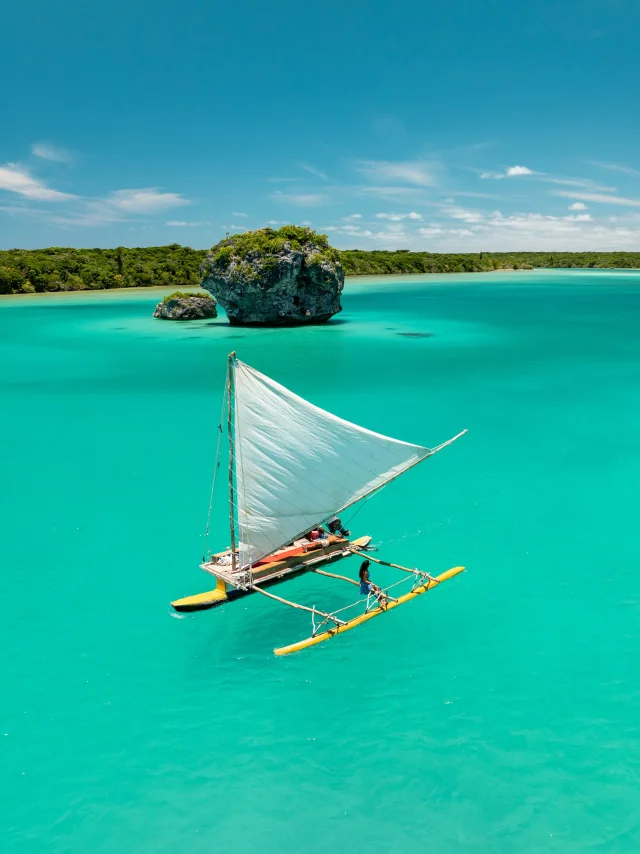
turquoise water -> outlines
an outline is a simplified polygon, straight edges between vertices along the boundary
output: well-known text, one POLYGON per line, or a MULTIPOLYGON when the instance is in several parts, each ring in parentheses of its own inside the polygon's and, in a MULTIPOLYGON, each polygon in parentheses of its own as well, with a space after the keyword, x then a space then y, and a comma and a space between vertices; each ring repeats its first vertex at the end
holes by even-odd
MULTIPOLYGON (((223 319, 179 326, 150 318, 158 291, 9 298, 0 301, 2 542, 0 835, 11 852, 319 852, 336 847, 352 851, 519 854, 534 852, 637 852, 640 847, 640 709, 639 705, 640 591, 636 537, 640 478, 640 274, 590 271, 546 272, 359 281, 348 284, 340 319, 320 328, 276 330, 230 329, 223 319), (212 586, 199 569, 226 355, 233 348, 243 360, 347 419, 404 439, 434 445, 468 426, 467 436, 381 493, 352 520, 354 533, 372 533, 381 557, 438 572, 462 562, 469 570, 438 589, 329 643, 287 658, 274 658, 272 649, 310 634, 307 616, 257 596, 206 613, 176 617, 168 601, 212 586)), ((313 575, 288 582, 287 595, 309 604, 337 606, 353 597, 336 582, 313 575)), ((228 544, 222 504, 216 544, 228 544)), ((387 582, 394 574, 376 569, 373 580, 387 582)))

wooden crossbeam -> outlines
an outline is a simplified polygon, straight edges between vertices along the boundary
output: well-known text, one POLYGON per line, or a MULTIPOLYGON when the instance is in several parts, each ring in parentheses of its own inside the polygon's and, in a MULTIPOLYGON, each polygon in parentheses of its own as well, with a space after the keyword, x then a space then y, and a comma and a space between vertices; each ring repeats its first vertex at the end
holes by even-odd
POLYGON ((326 618, 332 621, 338 626, 345 625, 345 622, 328 613, 321 610, 290 601, 269 592, 256 585, 253 585, 249 588, 266 596, 296 609, 303 610, 313 614, 317 614, 326 618))
POLYGON ((328 572, 318 569, 313 569, 312 571, 319 574, 329 577, 334 578, 345 581, 354 585, 359 586, 359 582, 355 580, 345 576, 333 573, 328 572))

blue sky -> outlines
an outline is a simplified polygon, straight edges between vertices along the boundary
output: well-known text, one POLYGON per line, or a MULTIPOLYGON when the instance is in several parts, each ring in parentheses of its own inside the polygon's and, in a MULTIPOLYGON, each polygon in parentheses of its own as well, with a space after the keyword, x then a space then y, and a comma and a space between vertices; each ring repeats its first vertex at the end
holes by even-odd
POLYGON ((3 121, 0 136, 0 247, 155 245, 175 242, 208 247, 230 232, 288 222, 312 224, 340 248, 404 248, 444 251, 531 249, 640 249, 640 113, 638 109, 640 6, 635 0, 446 0, 336 0, 255 2, 103 0, 25 0, 4 5, 0 73, 3 121))

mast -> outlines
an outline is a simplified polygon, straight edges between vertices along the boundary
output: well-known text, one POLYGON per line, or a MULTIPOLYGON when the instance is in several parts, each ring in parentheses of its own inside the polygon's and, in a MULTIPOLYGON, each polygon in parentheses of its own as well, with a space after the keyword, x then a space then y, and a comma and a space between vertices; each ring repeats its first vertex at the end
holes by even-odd
POLYGON ((233 401, 234 389, 234 365, 236 354, 234 350, 228 357, 227 386, 227 394, 228 408, 227 421, 229 445, 229 497, 231 550, 232 562, 232 572, 235 574, 237 566, 236 543, 234 514, 236 503, 234 480, 234 447, 233 424, 233 415, 234 405, 233 401))

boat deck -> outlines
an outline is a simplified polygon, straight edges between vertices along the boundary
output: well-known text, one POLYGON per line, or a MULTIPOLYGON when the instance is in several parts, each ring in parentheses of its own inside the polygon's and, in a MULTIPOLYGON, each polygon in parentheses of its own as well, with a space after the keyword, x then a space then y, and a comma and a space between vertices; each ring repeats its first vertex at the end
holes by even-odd
MULTIPOLYGON (((367 548, 371 541, 371 536, 364 536, 353 540, 339 539, 323 547, 305 553, 292 555, 290 549, 284 549, 272 556, 285 553, 289 556, 281 560, 261 561, 253 568, 252 584, 266 587, 299 573, 316 569, 323 565, 353 554, 367 548)), ((204 611, 254 592, 255 588, 248 587, 245 573, 241 571, 233 573, 230 561, 221 564, 219 559, 230 559, 230 550, 212 556, 213 560, 201 564, 202 569, 217 578, 216 588, 203 593, 184 597, 171 603, 174 609, 179 612, 204 611)))
MULTIPOLYGON (((324 546, 305 552, 301 552, 291 555, 291 549, 281 550, 288 555, 278 559, 278 552, 271 556, 271 560, 258 562, 252 569, 253 583, 260 584, 319 563, 323 563, 336 558, 349 555, 353 548, 361 548, 366 547, 362 540, 371 541, 370 537, 358 539, 352 542, 345 538, 338 538, 324 546)), ((230 561, 226 562, 230 557, 230 551, 213 555, 214 560, 201 564, 201 569, 213 575, 232 587, 242 589, 246 587, 247 570, 237 569, 234 574, 230 561)))

